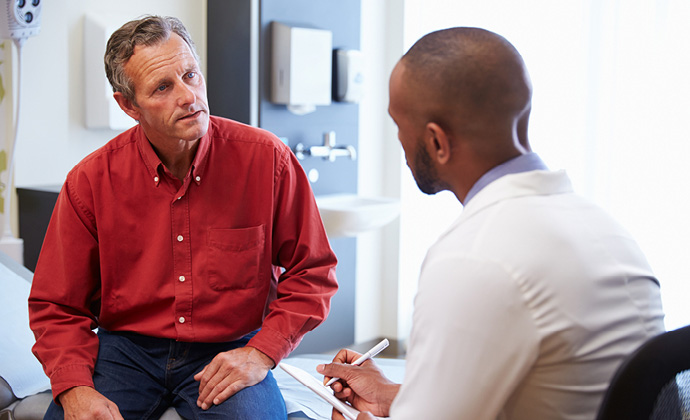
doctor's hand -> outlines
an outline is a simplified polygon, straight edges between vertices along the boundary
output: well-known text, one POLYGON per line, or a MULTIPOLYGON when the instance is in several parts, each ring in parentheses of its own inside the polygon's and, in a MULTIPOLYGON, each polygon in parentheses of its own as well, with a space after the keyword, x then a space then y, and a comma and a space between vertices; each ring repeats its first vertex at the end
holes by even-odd
POLYGON ((261 382, 266 376, 268 371, 274 366, 274 361, 262 352, 252 347, 247 346, 218 354, 204 369, 195 375, 194 379, 200 382, 197 405, 205 411, 213 405, 219 405, 233 395, 243 389, 261 382))
POLYGON ((116 404, 111 401, 93 388, 86 386, 77 386, 66 391, 60 394, 58 398, 64 410, 64 418, 67 420, 123 420, 123 419, 116 404))
POLYGON ((367 360, 359 366, 349 365, 361 355, 349 349, 343 349, 335 357, 331 364, 317 366, 317 371, 326 376, 325 381, 338 376, 340 380, 331 385, 336 397, 349 403, 358 410, 370 412, 377 416, 388 416, 389 410, 393 400, 399 391, 400 385, 394 383, 387 379, 372 360, 367 360))
MULTIPOLYGON (((376 420, 377 418, 370 413, 368 412, 360 412, 356 420, 376 420)), ((332 414, 332 420, 347 420, 338 410, 334 408, 332 414)))

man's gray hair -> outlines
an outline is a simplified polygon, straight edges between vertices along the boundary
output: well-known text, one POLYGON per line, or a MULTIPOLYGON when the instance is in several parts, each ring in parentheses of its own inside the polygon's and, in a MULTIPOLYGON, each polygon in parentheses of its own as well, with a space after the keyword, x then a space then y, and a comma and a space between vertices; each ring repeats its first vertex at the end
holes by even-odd
POLYGON ((172 33, 179 35, 188 45, 197 62, 199 62, 199 58, 190 35, 180 20, 174 17, 146 16, 140 19, 128 22, 113 33, 107 43, 104 59, 106 76, 112 87, 114 92, 121 92, 125 98, 136 104, 134 87, 133 83, 124 70, 124 66, 133 54, 136 45, 149 46, 157 45, 169 39, 172 33))

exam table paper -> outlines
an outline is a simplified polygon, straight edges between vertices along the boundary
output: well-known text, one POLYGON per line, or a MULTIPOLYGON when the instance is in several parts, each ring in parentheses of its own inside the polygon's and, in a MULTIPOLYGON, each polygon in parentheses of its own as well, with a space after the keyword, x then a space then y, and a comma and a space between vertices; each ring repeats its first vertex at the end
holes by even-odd
MULTIPOLYGON (((281 369, 273 369, 273 375, 278 383, 286 403, 287 412, 291 419, 300 414, 306 418, 313 420, 331 420, 332 406, 289 375, 281 369)), ((330 363, 334 355, 300 355, 287 358, 284 361, 309 373, 319 381, 323 382, 323 376, 315 372, 318 364, 330 363)), ((398 383, 402 383, 404 376, 404 360, 379 358, 374 361, 383 371, 385 375, 391 380, 398 383)))
POLYGON ((0 264, 0 318, 2 335, 0 339, 0 374, 10 386, 15 396, 21 398, 49 389, 50 385, 49 379, 44 373, 40 364, 30 350, 35 341, 29 326, 28 309, 28 301, 30 285, 26 280, 8 268, 4 264, 0 264))

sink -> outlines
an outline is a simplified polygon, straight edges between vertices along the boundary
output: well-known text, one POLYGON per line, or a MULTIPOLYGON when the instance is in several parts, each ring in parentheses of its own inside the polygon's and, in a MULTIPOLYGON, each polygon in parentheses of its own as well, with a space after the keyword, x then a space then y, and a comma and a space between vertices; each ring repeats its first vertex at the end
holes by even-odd
POLYGON ((354 194, 331 194, 317 196, 316 200, 328 237, 355 236, 360 233, 379 228, 391 222, 399 215, 400 209, 399 199, 380 197, 364 197, 354 194))

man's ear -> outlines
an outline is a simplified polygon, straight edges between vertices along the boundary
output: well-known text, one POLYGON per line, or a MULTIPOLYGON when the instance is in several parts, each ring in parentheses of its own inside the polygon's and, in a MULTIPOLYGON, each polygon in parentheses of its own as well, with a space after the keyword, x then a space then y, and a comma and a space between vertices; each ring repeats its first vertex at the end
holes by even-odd
POLYGON ((440 164, 444 165, 450 160, 451 152, 450 142, 447 133, 437 123, 429 122, 426 126, 426 131, 425 135, 427 146, 430 156, 440 164))
POLYGON ((140 113, 138 107, 136 106, 120 92, 114 92, 113 96, 116 101, 122 110, 128 115, 137 121, 139 121, 140 113))

